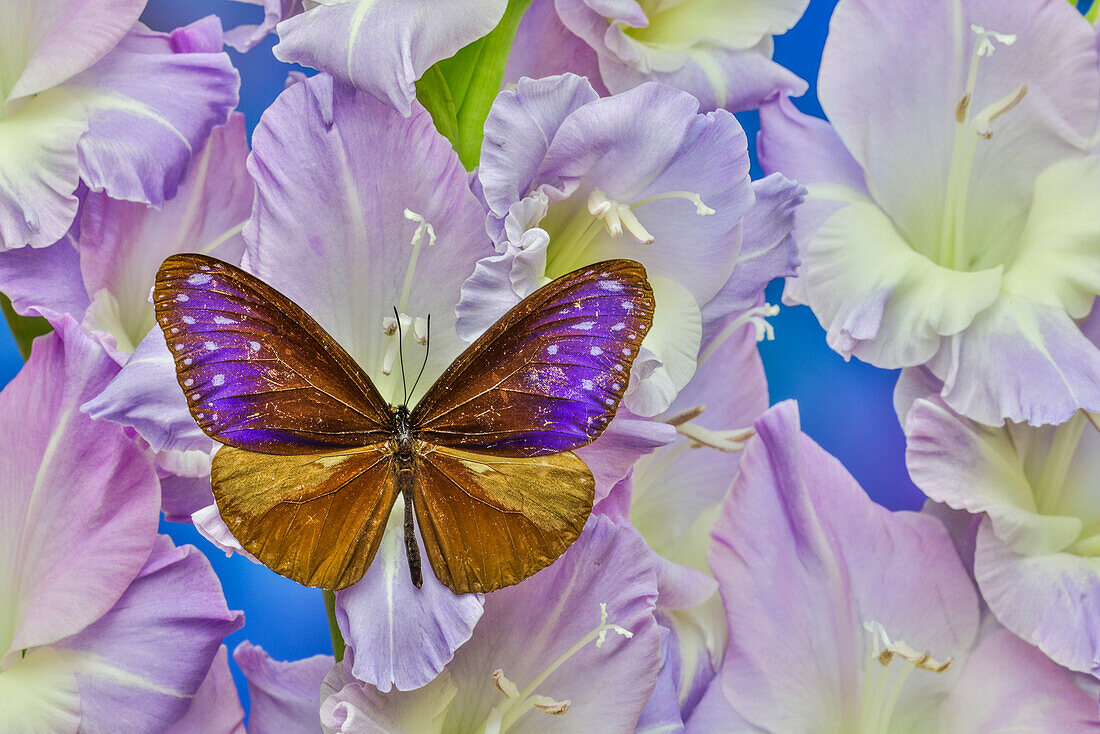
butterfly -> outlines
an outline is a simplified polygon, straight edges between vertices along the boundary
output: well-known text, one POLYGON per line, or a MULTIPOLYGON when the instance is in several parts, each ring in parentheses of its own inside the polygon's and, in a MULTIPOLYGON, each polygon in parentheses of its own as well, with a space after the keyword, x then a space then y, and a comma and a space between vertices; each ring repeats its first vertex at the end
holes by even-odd
POLYGON ((272 570, 305 585, 339 590, 361 579, 376 554, 397 496, 403 496, 405 547, 413 583, 420 588, 423 574, 414 525, 418 527, 434 575, 455 593, 487 592, 518 583, 556 560, 577 539, 592 508, 595 482, 590 469, 571 451, 595 440, 615 415, 641 342, 652 323, 655 302, 643 266, 631 260, 611 260, 587 266, 552 281, 517 304, 459 355, 415 405, 389 405, 354 359, 301 307, 253 275, 207 255, 183 254, 167 258, 157 273, 153 296, 157 322, 164 333, 193 418, 206 434, 223 445, 213 459, 212 486, 221 517, 242 546, 272 570))

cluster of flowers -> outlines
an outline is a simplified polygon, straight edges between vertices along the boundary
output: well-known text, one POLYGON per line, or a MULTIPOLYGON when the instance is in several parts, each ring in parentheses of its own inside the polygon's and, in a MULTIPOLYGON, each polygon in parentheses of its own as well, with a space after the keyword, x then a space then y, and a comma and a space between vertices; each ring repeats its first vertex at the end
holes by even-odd
POLYGON ((504 311, 552 278, 612 256, 644 263, 658 304, 620 412, 600 439, 578 452, 596 475, 596 508, 581 537, 555 564, 519 585, 487 595, 455 595, 428 575, 420 591, 411 585, 399 527, 392 524, 366 577, 335 595, 334 616, 347 646, 343 654, 281 663, 245 642, 233 654, 250 681, 252 732, 519 732, 523 731, 958 732, 1100 730, 1094 676, 1100 675, 1100 376, 1100 256, 1100 69, 1097 29, 1067 0, 839 0, 820 69, 819 94, 830 123, 800 114, 788 99, 807 85, 771 60, 772 37, 794 26, 810 0, 263 0, 264 23, 224 33, 216 17, 162 34, 137 22, 146 0, 13 0, 0 5, 0 287, 20 314, 45 317, 53 327, 0 398, 0 731, 244 731, 222 638, 242 625, 201 553, 157 535, 158 516, 194 524, 226 552, 241 552, 213 506, 209 475, 213 444, 191 420, 148 297, 155 271, 168 254, 200 251, 243 266, 297 301, 353 355, 388 399, 401 393, 396 355, 422 355, 420 319, 433 315, 424 386, 504 311), (894 396, 912 478, 931 500, 921 514, 878 508, 840 464, 801 432, 795 404, 769 405, 757 340, 772 337, 764 286, 786 276, 784 300, 811 307, 838 353, 903 371, 894 396), (319 71, 291 77, 248 141, 237 105, 239 81, 222 44, 247 50, 275 29, 275 56, 319 71), (472 43, 483 60, 515 37, 482 127, 475 90, 482 67, 458 64, 472 43), (762 180, 750 181, 748 141, 732 112, 760 109, 762 180))

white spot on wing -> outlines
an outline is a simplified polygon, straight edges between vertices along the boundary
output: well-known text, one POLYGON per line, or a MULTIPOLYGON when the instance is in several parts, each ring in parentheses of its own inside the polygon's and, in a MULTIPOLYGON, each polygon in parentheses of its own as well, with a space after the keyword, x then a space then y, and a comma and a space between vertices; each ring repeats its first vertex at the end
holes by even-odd
POLYGON ((235 320, 231 319, 221 316, 214 316, 214 323, 221 325, 229 325, 237 323, 235 320))
POLYGON ((612 281, 601 281, 599 284, 599 288, 608 292, 617 293, 623 291, 623 285, 616 281, 612 281))
POLYGON ((589 351, 590 355, 597 356, 603 353, 603 349, 597 346, 592 346, 589 351))
POLYGON ((224 385, 225 381, 225 374, 215 374, 212 379, 212 384, 217 387, 224 385))
POLYGON ((626 300, 621 303, 622 308, 628 311, 632 310, 634 306, 633 302, 629 300, 626 300))
POLYGON ((592 380, 588 379, 582 380, 582 385, 583 389, 588 390, 593 390, 594 384, 592 380))
POLYGON ((193 363, 193 359, 189 357, 183 360, 184 365, 190 365, 193 363))
POLYGON ((557 354, 558 350, 558 345, 552 344, 547 347, 547 353, 551 355, 557 354))
POLYGON ((184 385, 185 387, 189 387, 193 385, 195 381, 191 378, 189 378, 184 381, 184 385))
POLYGON ((614 399, 610 398, 605 398, 604 403, 609 406, 610 406, 614 404, 614 399))
POLYGON ((625 327, 625 322, 619 322, 614 325, 610 328, 614 331, 620 331, 624 329, 625 327))
POLYGON ((178 302, 187 302, 190 298, 185 294, 181 294, 183 293, 177 295, 175 300, 178 302))
POLYGON ((182 316, 182 320, 185 324, 192 325, 196 323, 196 319, 191 316, 185 315, 182 316))
POLYGON ((259 342, 254 341, 250 341, 249 346, 252 351, 257 352, 259 351, 261 346, 259 342))
POLYGON ((580 330, 590 330, 594 327, 595 323, 594 321, 585 321, 574 325, 574 328, 580 330))
POLYGON ((212 341, 204 341, 204 347, 208 350, 213 352, 216 348, 216 344, 212 341))
POLYGON ((632 350, 628 348, 624 348, 623 350, 622 348, 622 354, 626 356, 630 356, 632 354, 632 350))
POLYGON ((197 273, 190 276, 187 280, 188 283, 194 285, 202 285, 211 281, 212 277, 206 273, 197 273))

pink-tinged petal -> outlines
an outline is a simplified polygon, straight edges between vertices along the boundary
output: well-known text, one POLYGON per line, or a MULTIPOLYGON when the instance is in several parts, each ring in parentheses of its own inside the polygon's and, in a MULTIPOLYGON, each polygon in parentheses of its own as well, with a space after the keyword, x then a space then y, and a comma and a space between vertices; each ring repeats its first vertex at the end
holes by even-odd
POLYGON ((588 79, 601 97, 610 94, 600 78, 597 54, 584 40, 570 32, 562 23, 554 6, 554 0, 534 0, 525 13, 517 30, 503 78, 504 85, 516 84, 523 76, 534 79, 567 73, 573 73, 588 79))
POLYGON ((317 655, 300 660, 284 662, 271 659, 262 648, 245 641, 234 650, 234 659, 247 678, 251 705, 249 731, 253 734, 317 734, 320 728, 319 704, 321 699, 321 684, 336 661, 330 655, 317 655))
POLYGON ((225 123, 238 101, 239 76, 225 53, 221 52, 220 21, 212 16, 166 35, 138 25, 114 50, 94 66, 66 83, 64 89, 77 97, 87 110, 89 129, 79 143, 81 177, 95 190, 104 190, 114 198, 148 203, 158 207, 174 196, 191 156, 197 152, 214 127, 225 123))
MULTIPOLYGON (((467 175, 448 141, 436 132, 430 117, 419 105, 408 119, 366 93, 356 92, 323 74, 288 87, 265 113, 254 134, 249 166, 258 190, 253 216, 243 233, 249 245, 244 266, 300 304, 359 362, 385 398, 396 404, 402 397, 400 370, 395 366, 389 375, 382 373, 383 359, 392 342, 383 332, 383 319, 393 317, 394 306, 415 317, 431 316, 430 350, 423 376, 410 404, 426 390, 466 345, 456 336, 454 311, 463 281, 473 272, 477 259, 493 251, 484 230, 485 211, 467 186, 467 175), (422 217, 434 228, 435 244, 430 246, 425 235, 405 304, 400 297, 415 247, 411 244, 419 224, 405 215, 406 210, 422 217)), ((419 364, 424 350, 406 331, 404 359, 419 364)))
MULTIPOLYGON (((441 584, 429 570, 425 570, 422 589, 412 585, 401 528, 394 523, 383 538, 381 546, 362 580, 336 594, 336 618, 348 647, 358 652, 352 671, 356 679, 375 687, 384 693, 392 689, 411 690, 427 684, 440 673, 459 647, 468 640, 482 614, 482 599, 478 594, 457 595, 441 584)), ((422 542, 418 539, 422 558, 425 558, 422 542)))
POLYGON ((177 381, 174 364, 161 329, 151 329, 135 350, 121 371, 105 388, 81 407, 93 419, 110 421, 134 428, 157 452, 169 450, 209 450, 212 444, 191 417, 185 397, 177 381))
POLYGON ((979 587, 991 610, 1002 624, 1024 640, 1035 645, 1054 661, 1073 670, 1097 674, 1100 670, 1100 560, 1067 553, 1032 555, 1015 552, 996 534, 991 519, 986 519, 978 530, 974 569, 979 587))
POLYGON ((985 635, 966 660, 955 685, 950 692, 938 718, 939 731, 962 732, 1020 732, 1024 734, 1044 734, 1048 732, 1100 732, 1095 698, 1076 686, 1067 674, 1035 648, 1003 629, 998 629, 985 635))
MULTIPOLYGON (((963 510, 956 510, 945 504, 928 500, 921 509, 921 513, 937 518, 943 523, 954 545, 958 555, 969 575, 974 580, 974 566, 977 532, 984 518, 982 514, 972 514, 963 510)), ((987 615, 988 610, 984 600, 979 599, 983 620, 987 615)))
POLYGON ((39 0, 32 2, 13 0, 0 8, 0 44, 4 47, 2 64, 17 74, 17 78, 9 81, 11 88, 0 88, 7 100, 12 101, 44 92, 86 69, 106 55, 121 40, 137 21, 145 6, 145 0, 39 0))
POLYGON ((570 73, 559 76, 537 79, 520 79, 514 92, 507 90, 498 95, 486 120, 478 176, 486 203, 497 218, 504 219, 513 205, 526 197, 537 183, 537 175, 551 143, 566 117, 600 97, 587 78, 570 73))
POLYGON ((0 523, 0 584, 7 590, 0 636, 1 660, 25 648, 53 643, 84 628, 111 608, 143 565, 155 540, 159 494, 151 455, 132 442, 118 426, 94 422, 79 411, 80 404, 103 389, 118 367, 70 318, 55 323, 56 332, 36 340, 29 362, 0 394, 0 458, 2 480, 0 523))
POLYGON ((964 92, 977 37, 971 25, 1018 37, 1011 46, 1001 46, 990 56, 981 58, 970 110, 974 116, 1026 83, 1027 93, 1017 108, 993 123, 994 137, 978 141, 971 174, 964 237, 975 256, 982 247, 1014 241, 1024 221, 1035 175, 1054 161, 1077 153, 1096 125, 1100 86, 1094 31, 1071 4, 1052 0, 1024 3, 978 0, 961 4, 948 0, 914 3, 903 0, 848 0, 836 6, 818 80, 822 106, 852 155, 865 168, 876 198, 911 243, 939 243, 956 129, 956 111, 964 92))
POLYGON ((264 18, 260 24, 238 26, 224 32, 224 40, 227 45, 242 53, 246 52, 265 39, 275 28, 278 23, 303 11, 303 5, 302 0, 234 0, 240 2, 263 6, 264 18))
POLYGON ((0 291, 9 297, 17 313, 32 316, 43 315, 56 321, 63 314, 68 314, 78 321, 82 319, 89 302, 80 274, 80 260, 73 231, 51 246, 40 248, 29 247, 5 251, 0 249, 0 291))
POLYGON ((905 429, 908 414, 914 403, 920 399, 929 399, 938 395, 942 391, 943 383, 926 366, 902 369, 895 387, 893 398, 894 409, 901 427, 905 429))
POLYGON ((245 734, 244 714, 228 664, 228 650, 223 644, 217 651, 206 677, 196 692, 186 713, 163 733, 165 734, 245 734))
POLYGON ((191 519, 197 531, 205 538, 222 551, 229 557, 236 553, 257 564, 261 564, 259 560, 243 548, 229 530, 221 516, 216 504, 212 503, 192 513, 191 519))
POLYGON ((685 723, 685 733, 690 734, 710 734, 716 731, 734 731, 744 734, 767 734, 766 730, 751 725, 740 716, 727 699, 720 679, 716 678, 708 688, 688 719, 685 723))
POLYGON ((433 63, 450 57, 463 47, 490 32, 501 19, 507 4, 506 0, 453 0, 443 4, 424 0, 347 0, 334 3, 313 3, 305 13, 286 19, 278 24, 279 43, 273 50, 280 61, 297 63, 330 73, 338 79, 387 102, 406 117, 411 113, 415 92, 414 83, 433 63))
POLYGON ((92 304, 83 323, 87 329, 112 335, 118 350, 129 355, 154 326, 154 310, 150 301, 150 290, 161 262, 168 256, 182 252, 201 252, 238 265, 245 247, 240 232, 250 215, 254 196, 253 185, 246 168, 248 145, 243 114, 234 113, 227 124, 214 129, 201 149, 190 160, 185 177, 175 196, 158 209, 139 203, 113 199, 101 192, 89 193, 82 212, 79 248, 83 281, 92 304))
POLYGON ((728 626, 720 596, 715 594, 704 603, 689 609, 663 611, 658 614, 659 623, 670 630, 670 653, 675 671, 675 681, 682 719, 686 721, 693 716, 696 708, 701 705, 709 689, 718 684, 717 676, 728 641, 728 626))
POLYGON ((82 732, 160 731, 182 717, 205 678, 225 636, 243 626, 243 615, 227 609, 219 580, 205 557, 192 546, 175 547, 167 536, 160 536, 143 568, 115 605, 104 615, 77 634, 55 644, 75 671, 81 698, 82 732))
POLYGON ((976 271, 960 271, 943 267, 911 248, 881 209, 869 202, 853 202, 834 212, 818 229, 812 240, 804 245, 799 279, 807 302, 827 332, 827 343, 845 358, 856 357, 887 369, 925 364, 941 349, 942 337, 956 335, 967 329, 984 310, 987 314, 1001 292, 1002 266, 976 271))
POLYGON ((946 340, 930 366, 933 372, 944 381, 943 399, 954 410, 985 424, 997 425, 1006 420, 1034 425, 1064 423, 1077 409, 1100 412, 1100 348, 1084 336, 1078 326, 1061 308, 1043 305, 1006 293, 990 308, 979 315, 966 331, 946 340))
POLYGON ((62 89, 51 89, 37 95, 13 113, 0 118, 0 250, 26 247, 47 247, 60 239, 70 230, 77 213, 79 202, 76 192, 80 175, 77 152, 78 143, 88 129, 87 114, 76 97, 62 89))
MULTIPOLYGON (((799 431, 797 407, 790 401, 774 407, 756 422, 756 436, 745 450, 733 491, 723 504, 714 528, 710 562, 718 579, 729 622, 730 640, 720 676, 725 695, 737 712, 754 725, 768 731, 814 730, 820 726, 845 731, 858 728, 861 678, 870 659, 864 622, 878 622, 894 638, 943 656, 965 654, 974 642, 978 626, 977 596, 944 529, 935 519, 911 513, 891 513, 873 504, 844 468, 799 431)), ((916 702, 951 688, 952 673, 916 679, 902 690, 903 700, 916 702)))
POLYGON ((702 313, 704 325, 703 333, 704 349, 726 315, 742 313, 755 306, 762 297, 766 287, 774 278, 794 276, 799 263, 797 248, 793 234, 796 212, 802 207, 806 189, 778 173, 753 182, 756 201, 745 217, 743 225, 742 246, 733 272, 728 281, 715 296, 703 306, 702 313))

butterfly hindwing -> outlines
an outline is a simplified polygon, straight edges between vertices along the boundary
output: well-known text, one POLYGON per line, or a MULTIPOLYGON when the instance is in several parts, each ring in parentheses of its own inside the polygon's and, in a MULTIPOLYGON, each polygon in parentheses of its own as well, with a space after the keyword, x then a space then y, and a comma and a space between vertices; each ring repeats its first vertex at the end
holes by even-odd
POLYGON ((643 266, 631 260, 614 260, 593 264, 553 281, 515 306, 457 358, 415 407, 410 420, 422 439, 438 446, 459 448, 501 456, 537 456, 575 449, 594 440, 610 422, 623 395, 638 348, 652 322, 654 300, 643 266))
POLYGON ((270 454, 308 454, 362 447, 387 438, 390 430, 390 410, 361 368, 314 320, 288 298, 255 277, 231 265, 204 255, 188 254, 169 257, 158 271, 154 293, 155 314, 175 360, 178 380, 187 397, 192 416, 206 433, 223 444, 270 454))
POLYGON ((358 581, 368 568, 380 544, 397 492, 389 447, 379 446, 367 450, 344 454, 272 456, 224 446, 215 456, 211 473, 215 499, 226 525, 242 546, 272 570, 302 584, 329 589, 341 589, 358 581))
POLYGON ((555 561, 579 537, 594 502, 594 478, 583 462, 571 451, 536 457, 496 457, 449 448, 425 446, 418 454, 414 497, 417 521, 431 567, 437 578, 455 593, 488 592, 520 582, 555 561))

